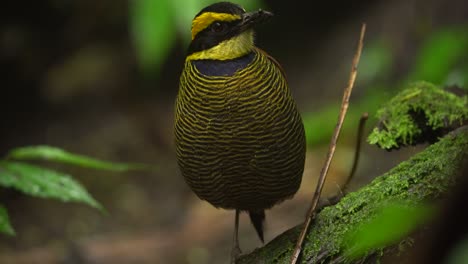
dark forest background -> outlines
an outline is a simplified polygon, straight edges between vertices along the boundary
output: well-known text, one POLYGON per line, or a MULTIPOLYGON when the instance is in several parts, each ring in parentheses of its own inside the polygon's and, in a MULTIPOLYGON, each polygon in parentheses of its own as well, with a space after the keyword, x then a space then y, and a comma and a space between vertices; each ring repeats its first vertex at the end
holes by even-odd
MULTIPOLYGON (((233 225, 233 212, 216 209, 199 199, 189 190, 178 171, 173 148, 173 107, 189 33, 175 26, 148 45, 169 47, 158 54, 139 49, 134 22, 139 13, 134 0, 68 1, 3 2, 0 12, 0 112, 2 116, 0 134, 0 154, 4 155, 14 147, 45 144, 106 160, 154 164, 159 168, 154 172, 112 173, 55 165, 59 169, 74 175, 108 211, 103 213, 83 205, 32 198, 12 190, 0 189, 0 200, 7 208, 17 234, 13 237, 0 236, 0 263, 228 263, 233 225)), ((254 4, 275 13, 275 17, 257 30, 257 44, 277 59, 286 71, 290 87, 301 111, 308 130, 307 162, 301 188, 296 196, 267 212, 266 241, 303 221, 338 113, 342 91, 346 85, 361 23, 367 22, 367 33, 356 86, 351 101, 350 110, 325 190, 327 196, 337 193, 349 172, 353 155, 356 130, 360 113, 367 110, 372 115, 379 106, 410 81, 425 80, 441 86, 453 85, 466 86, 468 78, 468 4, 465 0, 355 1, 287 1, 265 0, 254 4)), ((364 143, 361 162, 350 189, 356 189, 418 151, 425 146, 416 146, 389 153, 364 143)), ((244 214, 241 218, 240 242, 244 253, 262 245, 244 214)), ((173 23, 179 26, 191 5, 172 8, 173 23)), ((370 118, 368 131, 376 120, 370 118)), ((155 14, 155 27, 161 25, 155 14)))

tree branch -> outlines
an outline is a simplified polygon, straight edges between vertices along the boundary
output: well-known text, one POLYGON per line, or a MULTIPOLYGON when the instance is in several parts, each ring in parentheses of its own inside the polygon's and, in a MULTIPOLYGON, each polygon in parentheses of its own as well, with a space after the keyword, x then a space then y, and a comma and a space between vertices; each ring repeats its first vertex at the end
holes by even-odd
MULTIPOLYGON (((351 260, 342 255, 342 250, 344 235, 348 230, 354 230, 357 226, 370 220, 375 215, 378 208, 384 203, 399 201, 414 203, 440 198, 453 186, 456 181, 455 177, 468 148, 468 127, 464 126, 449 134, 436 143, 430 146, 407 161, 403 162, 385 174, 378 177, 366 186, 355 192, 347 194, 338 204, 325 208, 317 214, 314 224, 306 235, 302 259, 302 263, 325 263, 339 259, 341 263, 349 263, 357 260, 351 260)), ((242 264, 259 263, 289 263, 298 236, 303 226, 299 225, 282 234, 263 247, 241 257, 238 262, 242 264)), ((374 250, 369 252, 363 259, 368 258, 378 252, 374 250)))

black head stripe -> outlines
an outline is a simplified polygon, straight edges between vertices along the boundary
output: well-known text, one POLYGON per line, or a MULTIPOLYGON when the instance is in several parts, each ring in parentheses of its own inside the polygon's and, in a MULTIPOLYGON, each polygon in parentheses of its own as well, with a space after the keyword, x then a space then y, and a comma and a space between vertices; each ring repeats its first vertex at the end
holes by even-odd
POLYGON ((218 2, 206 7, 199 12, 195 17, 197 17, 202 14, 206 12, 225 13, 237 15, 241 15, 245 13, 245 10, 240 6, 236 4, 228 2, 218 2))
MULTIPOLYGON (((240 27, 238 26, 241 20, 236 21, 232 21, 228 22, 222 21, 218 21, 218 22, 226 24, 227 28, 226 32, 220 32, 218 33, 212 32, 211 27, 209 26, 196 34, 189 47, 187 56, 193 53, 211 48, 217 45, 223 41, 227 40, 237 35, 241 32, 240 27)), ((199 12, 195 17, 197 17, 206 12, 223 13, 231 14, 240 16, 247 12, 240 6, 236 4, 228 2, 219 2, 206 7, 199 12)))
POLYGON ((210 26, 199 32, 195 37, 190 44, 187 56, 196 52, 208 49, 217 45, 223 41, 227 40, 239 34, 241 31, 239 26, 240 20, 238 21, 224 22, 220 21, 221 23, 225 23, 227 27, 227 32, 216 33, 212 32, 210 26))

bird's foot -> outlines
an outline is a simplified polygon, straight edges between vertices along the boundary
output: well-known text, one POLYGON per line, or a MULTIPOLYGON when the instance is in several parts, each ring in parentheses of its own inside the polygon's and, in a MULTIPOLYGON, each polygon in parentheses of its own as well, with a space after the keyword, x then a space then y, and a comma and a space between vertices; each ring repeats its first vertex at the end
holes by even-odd
POLYGON ((240 247, 237 245, 236 245, 232 248, 231 255, 231 264, 235 264, 237 260, 240 256, 242 252, 241 251, 240 247))

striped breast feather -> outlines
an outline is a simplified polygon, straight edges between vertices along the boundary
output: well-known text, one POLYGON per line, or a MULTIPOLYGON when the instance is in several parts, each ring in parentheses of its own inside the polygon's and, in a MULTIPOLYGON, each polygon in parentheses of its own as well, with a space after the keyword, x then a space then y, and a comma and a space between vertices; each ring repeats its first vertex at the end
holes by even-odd
POLYGON ((280 68, 261 51, 256 50, 251 63, 236 72, 231 76, 207 76, 201 73, 192 62, 187 62, 181 78, 179 91, 176 101, 176 120, 175 127, 177 156, 182 173, 188 184, 199 197, 219 207, 249 210, 268 208, 294 194, 300 186, 305 156, 305 140, 302 122, 280 68))

